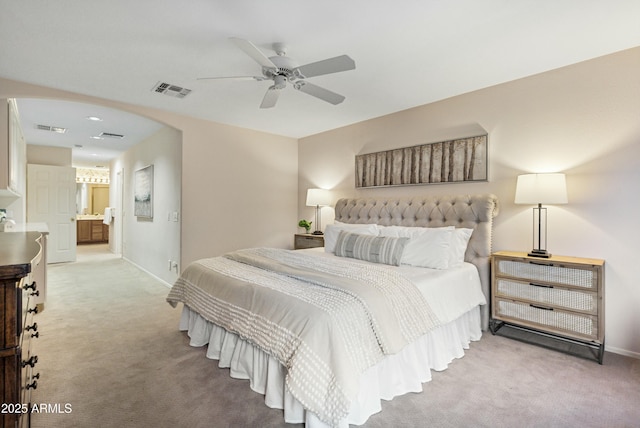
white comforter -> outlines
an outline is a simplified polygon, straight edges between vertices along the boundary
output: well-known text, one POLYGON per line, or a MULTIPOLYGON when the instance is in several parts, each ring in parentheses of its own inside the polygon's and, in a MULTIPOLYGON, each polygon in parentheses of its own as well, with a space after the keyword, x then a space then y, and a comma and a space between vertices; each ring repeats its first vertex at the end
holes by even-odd
MULTIPOLYGON (((388 283, 391 277, 396 283, 405 285, 407 279, 414 283, 421 295, 428 299, 430 305, 421 305, 421 301, 412 310, 424 313, 428 322, 421 324, 422 330, 409 329, 412 340, 419 336, 423 335, 430 329, 440 324, 445 324, 458 318, 466 312, 480 304, 486 303, 480 290, 477 272, 473 265, 466 265, 460 268, 442 271, 402 266, 398 268, 376 265, 372 266, 368 263, 349 259, 348 263, 354 264, 355 272, 361 272, 355 276, 368 276, 370 281, 384 272, 385 279, 382 283, 388 283), (424 330, 426 324, 430 328, 424 330)), ((338 391, 347 386, 346 402, 332 404, 339 404, 338 413, 324 407, 326 403, 308 402, 309 398, 324 394, 308 394, 305 388, 315 388, 307 383, 310 378, 297 375, 303 366, 312 362, 317 365, 319 360, 308 360, 297 358, 298 362, 292 366, 291 361, 285 360, 280 356, 279 361, 288 368, 287 378, 294 374, 293 382, 288 378, 287 386, 306 409, 310 410, 330 425, 336 425, 345 419, 354 398, 353 381, 357 385, 364 369, 373 365, 381 359, 375 354, 365 356, 365 360, 374 362, 366 363, 366 367, 359 364, 354 365, 344 364, 343 358, 353 358, 353 354, 336 354, 323 357, 321 364, 329 364, 329 371, 336 370, 343 375, 336 378, 338 382, 344 382, 344 385, 338 385, 338 391), (350 381, 344 379, 344 374, 349 372, 354 367, 358 369, 353 374, 354 378, 350 381)), ((309 250, 307 255, 310 259, 302 264, 311 264, 325 267, 320 271, 333 271, 332 274, 341 273, 341 267, 336 270, 335 266, 344 266, 347 260, 322 252, 309 250)), ((181 294, 185 284, 190 284, 191 280, 182 278, 176 283, 181 285, 171 293, 169 301, 174 302, 181 301, 190 307, 195 305, 181 294)), ((277 357, 277 353, 270 352, 269 345, 257 342, 249 337, 250 341, 277 357)), ((228 259, 222 262, 223 267, 217 266, 218 270, 229 270, 228 259)), ((302 256, 302 252, 296 252, 294 259, 307 258, 302 256)), ((262 285, 273 286, 272 278, 262 285)), ((422 301, 415 294, 411 293, 413 300, 422 301)), ((257 273, 249 269, 248 275, 253 277, 257 273)), ((302 349, 306 354, 309 350, 305 344, 302 349)), ((372 335, 380 340, 380 332, 372 335)), ((399 350, 396 346, 390 346, 395 352, 399 350)), ((393 293, 389 299, 397 300, 393 293)), ((291 262, 288 255, 284 260, 291 262)), ((247 273, 239 274, 233 273, 241 277, 247 273)), ((211 259, 204 264, 212 264, 211 259)), ((199 313, 207 312, 200 308, 199 313)), ((407 311, 406 307, 401 306, 402 310, 407 311)), ((393 339, 390 343, 398 345, 393 339)), ((212 322, 210 313, 207 318, 212 322)), ((310 368, 317 371, 317 366, 310 368)), ((240 334, 246 339, 246 335, 240 334)), ((368 333, 363 335, 369 337, 368 333)))
MULTIPOLYGON (((462 265, 448 269, 431 269, 404 265, 390 268, 398 272, 411 281, 418 288, 439 321, 443 324, 455 320, 464 313, 479 305, 487 304, 486 298, 482 292, 479 275, 476 267, 470 263, 463 263, 462 265)), ((333 254, 325 252, 322 247, 297 251, 306 253, 313 257, 320 257, 328 259, 342 259, 333 254)), ((371 263, 353 258, 352 262, 371 266, 371 263)))

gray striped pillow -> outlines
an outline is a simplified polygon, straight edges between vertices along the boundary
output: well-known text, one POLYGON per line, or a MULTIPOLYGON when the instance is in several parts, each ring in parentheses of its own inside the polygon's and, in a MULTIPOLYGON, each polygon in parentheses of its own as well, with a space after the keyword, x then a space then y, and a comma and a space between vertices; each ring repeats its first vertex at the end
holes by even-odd
POLYGON ((337 256, 354 258, 371 262, 399 266, 404 249, 409 239, 405 237, 400 238, 365 235, 341 231, 338 237, 335 248, 335 253, 337 256))

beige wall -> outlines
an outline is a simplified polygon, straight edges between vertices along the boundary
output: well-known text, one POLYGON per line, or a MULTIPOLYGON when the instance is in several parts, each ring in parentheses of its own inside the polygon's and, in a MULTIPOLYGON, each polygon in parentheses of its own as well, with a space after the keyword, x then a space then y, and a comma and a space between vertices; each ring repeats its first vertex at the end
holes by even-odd
MULTIPOLYGON (((313 209, 304 206, 304 192, 309 187, 333 188, 334 199, 343 196, 415 195, 427 192, 438 194, 492 192, 500 198, 501 211, 495 222, 493 250, 530 250, 532 246, 532 207, 513 204, 517 174, 532 172, 566 172, 569 204, 549 208, 549 251, 558 254, 606 259, 606 342, 609 350, 640 356, 640 285, 637 280, 637 244, 640 240, 638 223, 640 204, 640 47, 553 71, 493 87, 302 139, 299 144, 299 217, 312 217, 313 209), (354 155, 478 134, 484 132, 489 134, 489 181, 483 183, 430 185, 356 190, 354 183, 354 155)), ((334 212, 326 208, 322 213, 325 225, 334 212)))
POLYGON ((176 262, 180 265, 181 240, 180 221, 173 221, 172 213, 180 214, 181 204, 182 136, 180 131, 169 127, 164 127, 157 132, 136 145, 110 163, 111 184, 110 193, 115 213, 110 229, 111 247, 120 246, 123 257, 149 272, 170 285, 177 279, 179 271, 169 267, 169 260, 176 262), (137 170, 153 165, 152 202, 153 208, 152 219, 135 216, 134 202, 135 174, 137 170), (124 177, 124 182, 120 190, 119 177, 124 177), (115 241, 122 239, 121 244, 115 241))
POLYGON ((27 144, 27 163, 32 164, 36 164, 68 167, 72 167, 72 150, 68 148, 44 146, 39 145, 27 144))

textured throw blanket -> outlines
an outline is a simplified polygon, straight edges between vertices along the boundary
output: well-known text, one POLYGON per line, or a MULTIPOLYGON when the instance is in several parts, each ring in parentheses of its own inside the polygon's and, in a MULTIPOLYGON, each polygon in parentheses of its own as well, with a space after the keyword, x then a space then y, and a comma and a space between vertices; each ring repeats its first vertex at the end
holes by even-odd
POLYGON ((348 414, 351 402, 357 393, 359 376, 368 368, 376 364, 387 354, 395 353, 439 324, 424 298, 412 283, 388 266, 356 263, 347 259, 331 259, 316 257, 297 251, 260 248, 237 251, 220 257, 200 260, 187 267, 168 294, 167 301, 174 306, 181 302, 208 320, 236 334, 273 356, 287 368, 286 383, 290 392, 308 410, 325 422, 335 426, 348 414))

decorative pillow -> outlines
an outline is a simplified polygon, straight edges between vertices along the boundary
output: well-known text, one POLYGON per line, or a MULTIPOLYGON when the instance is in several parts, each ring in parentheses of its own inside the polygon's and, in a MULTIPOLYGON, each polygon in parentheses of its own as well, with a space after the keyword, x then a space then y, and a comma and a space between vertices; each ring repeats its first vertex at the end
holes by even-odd
POLYGON ((473 232, 473 229, 467 228, 455 228, 452 234, 449 252, 450 256, 449 261, 449 267, 453 267, 461 265, 464 261, 466 250, 471 236, 473 232))
POLYGON ((336 242, 335 251, 336 256, 354 258, 371 262, 399 266, 405 246, 409 242, 409 238, 401 238, 374 236, 365 235, 341 231, 336 242))
POLYGON ((324 238, 325 252, 334 253, 336 242, 341 231, 345 231, 372 236, 377 236, 379 233, 379 227, 375 224, 357 224, 337 223, 332 225, 328 225, 325 227, 324 238))
POLYGON ((381 229, 380 236, 409 237, 410 239, 405 248, 401 261, 401 264, 438 269, 447 269, 449 266, 451 238, 455 228, 452 226, 436 228, 391 226, 381 229))

